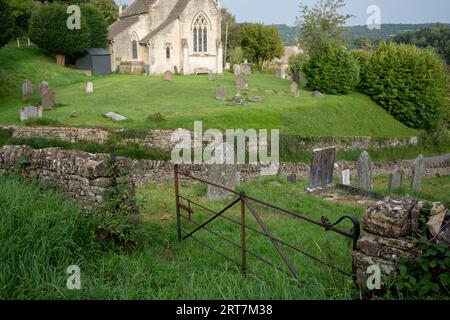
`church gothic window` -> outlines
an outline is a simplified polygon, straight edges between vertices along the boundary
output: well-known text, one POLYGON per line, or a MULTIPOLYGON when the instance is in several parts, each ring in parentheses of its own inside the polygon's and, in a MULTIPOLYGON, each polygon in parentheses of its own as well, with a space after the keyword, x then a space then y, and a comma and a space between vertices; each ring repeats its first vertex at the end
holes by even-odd
POLYGON ((195 18, 193 26, 193 44, 194 52, 197 53, 206 53, 208 50, 208 21, 204 14, 201 13, 195 18))
POLYGON ((133 60, 137 60, 138 58, 138 38, 136 34, 134 33, 132 36, 131 42, 132 58, 133 60))

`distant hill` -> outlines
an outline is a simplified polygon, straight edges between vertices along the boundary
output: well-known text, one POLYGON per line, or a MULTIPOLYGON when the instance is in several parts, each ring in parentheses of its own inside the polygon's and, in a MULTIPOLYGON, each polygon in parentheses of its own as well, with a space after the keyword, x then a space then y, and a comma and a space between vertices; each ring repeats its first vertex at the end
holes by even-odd
MULTIPOLYGON (((344 34, 346 39, 351 42, 355 41, 362 38, 369 38, 372 40, 378 41, 391 38, 399 34, 406 32, 413 31, 417 31, 428 27, 434 25, 434 23, 429 23, 425 24, 383 24, 380 30, 370 30, 365 26, 354 26, 348 27, 348 31, 344 34)), ((275 25, 279 30, 285 45, 295 45, 296 33, 296 27, 283 24, 279 25, 275 25)), ((445 24, 446 26, 450 26, 450 24, 445 24)))

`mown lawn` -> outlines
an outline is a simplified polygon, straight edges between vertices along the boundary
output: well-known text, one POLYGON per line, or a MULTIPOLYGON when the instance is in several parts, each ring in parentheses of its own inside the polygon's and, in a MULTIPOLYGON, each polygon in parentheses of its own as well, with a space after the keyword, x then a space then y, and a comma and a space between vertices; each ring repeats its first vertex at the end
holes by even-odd
MULTIPOLYGON (((2 258, 0 272, 0 299, 228 299, 350 299, 358 297, 358 292, 354 287, 350 278, 314 262, 305 256, 286 250, 287 254, 299 271, 301 283, 296 282, 293 278, 248 256, 248 275, 244 277, 237 266, 191 239, 178 243, 177 239, 174 204, 173 187, 150 185, 139 190, 138 198, 141 208, 141 225, 138 248, 130 253, 102 250, 92 232, 93 222, 73 203, 51 188, 22 179, 16 176, 0 176, 0 254, 2 258), (74 264, 81 267, 82 290, 71 291, 66 288, 67 267, 74 264)), ((258 208, 264 220, 274 235, 347 270, 351 270, 351 243, 341 236, 326 232, 317 227, 258 208)), ((284 180, 262 179, 242 186, 248 193, 318 219, 325 214, 333 221, 342 215, 353 214, 361 218, 364 209, 356 206, 345 206, 320 200, 303 193, 303 182, 293 187, 284 180)), ((283 263, 268 239, 249 233, 247 239, 248 249, 262 256, 284 269, 283 263)), ((228 223, 224 220, 218 220, 209 225, 211 229, 233 241, 240 241, 240 227, 228 223)), ((200 232, 197 236, 233 258, 239 259, 240 250, 217 240, 208 233, 200 232)), ((182 188, 184 194, 189 193, 203 203, 208 203, 203 199, 204 187, 199 186, 182 188)), ((199 221, 207 219, 207 215, 196 210, 193 217, 199 221)), ((224 202, 207 204, 216 208, 224 207, 224 202)), ((239 215, 237 207, 228 217, 239 215)), ((248 224, 256 226, 249 213, 248 224)), ((185 229, 193 228, 183 223, 185 229)))
MULTIPOLYGON (((231 99, 234 93, 234 76, 229 73, 214 81, 208 81, 208 76, 175 76, 173 82, 164 82, 161 77, 136 76, 115 74, 110 77, 94 78, 95 92, 92 96, 84 93, 84 82, 89 78, 67 68, 58 67, 35 48, 19 48, 8 47, 0 51, 0 103, 0 124, 19 124, 19 107, 25 105, 21 98, 21 83, 27 77, 35 84, 35 91, 40 80, 47 80, 56 93, 58 107, 51 111, 46 111, 44 115, 50 122, 73 126, 97 126, 141 128, 158 128, 175 129, 180 127, 192 129, 195 121, 203 121, 204 128, 226 129, 231 128, 280 129, 283 134, 291 133, 308 136, 355 136, 396 137, 417 135, 418 131, 408 128, 393 118, 383 109, 364 95, 356 92, 345 96, 327 96, 314 99, 303 84, 301 90, 301 98, 295 99, 289 92, 290 81, 277 79, 270 75, 253 75, 249 77, 250 87, 259 91, 249 91, 247 96, 258 95, 263 97, 263 103, 246 106, 227 106, 228 102, 215 100, 215 89, 217 85, 225 85, 228 89, 228 98, 231 99), (120 124, 113 123, 101 115, 111 111, 118 112, 130 119, 120 124), (149 116, 159 112, 163 115, 164 121, 156 122, 148 120, 149 116), (80 116, 73 118, 68 116, 74 111, 80 116), (265 93, 268 89, 273 90, 273 94, 265 93)), ((39 97, 35 94, 30 102, 39 103, 39 97)))

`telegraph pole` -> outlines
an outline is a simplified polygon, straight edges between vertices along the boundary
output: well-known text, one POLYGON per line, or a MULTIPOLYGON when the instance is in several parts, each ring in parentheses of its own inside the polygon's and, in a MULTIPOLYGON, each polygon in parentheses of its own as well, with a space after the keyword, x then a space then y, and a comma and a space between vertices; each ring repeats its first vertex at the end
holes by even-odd
POLYGON ((224 53, 224 57, 223 62, 224 60, 224 67, 227 61, 227 56, 228 40, 228 28, 229 24, 227 21, 226 26, 225 43, 224 53))

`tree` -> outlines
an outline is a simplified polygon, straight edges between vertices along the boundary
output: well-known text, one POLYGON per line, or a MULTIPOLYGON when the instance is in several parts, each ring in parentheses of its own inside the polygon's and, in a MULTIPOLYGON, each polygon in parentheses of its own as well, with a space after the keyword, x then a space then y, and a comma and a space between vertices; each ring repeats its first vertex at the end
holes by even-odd
POLYGON ((4 46, 12 37, 14 32, 14 19, 12 15, 10 6, 9 5, 6 1, 7 0, 0 0, 0 31, 1 29, 0 36, 0 48, 4 46))
POLYGON ((258 70, 260 70, 265 62, 282 56, 284 47, 278 30, 275 26, 267 26, 257 23, 259 24, 248 24, 242 27, 240 37, 241 35, 241 46, 244 51, 245 56, 250 59, 255 63, 258 70))
POLYGON ((332 42, 339 44, 346 43, 342 34, 346 31, 345 26, 348 19, 353 15, 341 14, 337 11, 346 5, 344 0, 318 0, 314 7, 309 7, 306 5, 300 4, 301 16, 297 18, 298 40, 299 44, 307 50, 311 55, 316 50, 321 48, 326 44, 332 42))
POLYGON ((89 30, 90 36, 90 43, 89 47, 94 48, 106 48, 108 41, 107 32, 107 25, 104 17, 101 11, 91 3, 85 4, 80 4, 81 13, 82 17, 86 20, 87 26, 89 30))
POLYGON ((119 10, 118 6, 115 2, 114 0, 90 0, 91 5, 92 4, 100 10, 105 18, 106 23, 108 26, 115 22, 118 18, 119 14, 119 10))
POLYGON ((30 20, 29 29, 29 33, 30 37, 34 43, 48 52, 48 53, 57 55, 57 61, 63 64, 65 59, 58 60, 58 55, 62 55, 70 60, 74 60, 78 56, 82 54, 85 50, 90 47, 91 42, 90 37, 90 31, 86 22, 86 19, 82 14, 81 19, 81 29, 76 29, 70 30, 67 26, 67 5, 58 3, 40 5, 33 13, 30 20))
POLYGON ((28 23, 31 16, 31 13, 34 6, 34 0, 6 0, 10 6, 12 13, 12 15, 15 21, 16 30, 16 34, 21 34, 25 33, 28 29, 28 23))
POLYGON ((221 8, 222 22, 222 42, 225 49, 225 44, 227 41, 227 58, 225 56, 226 62, 230 56, 230 54, 232 49, 240 46, 241 39, 240 34, 241 25, 236 22, 235 16, 230 13, 226 8, 221 8), (228 25, 228 37, 226 42, 226 33, 227 23, 228 25))

